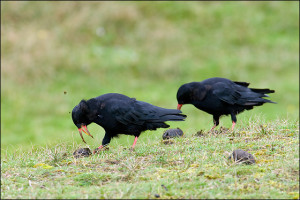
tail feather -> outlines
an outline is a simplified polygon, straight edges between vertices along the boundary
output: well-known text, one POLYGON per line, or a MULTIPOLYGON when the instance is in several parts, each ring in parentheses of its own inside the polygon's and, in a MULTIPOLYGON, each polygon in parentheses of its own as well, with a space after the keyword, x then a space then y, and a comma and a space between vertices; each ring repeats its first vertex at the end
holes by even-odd
POLYGON ((160 116, 159 121, 184 121, 184 120, 187 116, 183 114, 168 114, 166 115, 160 116))
POLYGON ((262 89, 250 88, 253 92, 264 94, 273 93, 276 91, 274 90, 266 89, 262 89))
POLYGON ((235 81, 233 82, 235 83, 242 86, 247 87, 248 87, 250 83, 245 82, 241 82, 235 81))
POLYGON ((187 116, 183 114, 181 114, 181 111, 173 109, 164 109, 162 110, 161 110, 160 115, 159 115, 154 118, 149 118, 146 123, 147 129, 151 130, 155 130, 158 128, 166 128, 170 127, 169 125, 164 122, 169 121, 184 121, 184 120, 187 116))
POLYGON ((156 120, 163 121, 183 121, 187 116, 183 114, 182 115, 182 111, 175 109, 169 109, 158 107, 157 106, 157 110, 156 110, 158 118, 160 118, 156 120))
POLYGON ((240 91, 241 97, 238 102, 239 105, 250 106, 259 106, 264 104, 265 103, 277 103, 270 100, 262 98, 264 97, 270 97, 266 94, 270 93, 274 93, 275 91, 276 90, 265 89, 247 88, 246 90, 240 91))
POLYGON ((134 111, 138 114, 137 119, 140 119, 135 121, 141 121, 141 123, 147 122, 152 123, 158 123, 156 124, 162 123, 166 121, 183 121, 186 117, 186 115, 180 113, 183 113, 179 110, 175 109, 169 109, 156 106, 150 104, 145 102, 139 101, 136 102, 137 107, 134 111))
POLYGON ((146 129, 149 130, 156 130, 158 128, 168 128, 171 126, 163 122, 153 122, 151 123, 147 123, 146 125, 146 129))
POLYGON ((270 100, 261 98, 257 98, 255 99, 249 99, 243 104, 246 106, 259 106, 264 104, 265 103, 272 103, 276 104, 277 103, 270 100))

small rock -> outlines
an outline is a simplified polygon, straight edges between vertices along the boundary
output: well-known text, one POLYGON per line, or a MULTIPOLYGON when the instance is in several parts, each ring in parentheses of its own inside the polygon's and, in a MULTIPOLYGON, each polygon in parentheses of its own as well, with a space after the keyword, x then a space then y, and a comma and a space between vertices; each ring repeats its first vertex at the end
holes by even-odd
POLYGON ((154 198, 159 198, 161 196, 158 194, 153 195, 156 197, 154 198))
POLYGON ((238 163, 241 162, 247 164, 255 164, 255 160, 253 156, 249 153, 245 151, 238 149, 239 150, 234 150, 232 154, 228 158, 230 161, 233 158, 234 161, 238 163))
POLYGON ((183 136, 183 131, 179 128, 175 129, 169 129, 164 132, 162 137, 163 139, 164 140, 172 138, 179 137, 183 136))
POLYGON ((79 148, 81 149, 77 149, 73 154, 73 155, 75 158, 84 157, 89 157, 92 153, 90 149, 88 148, 79 148))

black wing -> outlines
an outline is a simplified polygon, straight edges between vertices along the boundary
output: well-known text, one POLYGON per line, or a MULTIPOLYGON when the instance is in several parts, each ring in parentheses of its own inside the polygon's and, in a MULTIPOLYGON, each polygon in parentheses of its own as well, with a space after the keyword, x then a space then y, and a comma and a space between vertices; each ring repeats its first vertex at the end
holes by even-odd
POLYGON ((121 102, 114 104, 111 111, 117 121, 125 125, 131 124, 140 125, 140 126, 145 124, 146 123, 160 123, 166 121, 183 121, 186 116, 182 114, 181 113, 180 115, 181 111, 173 109, 167 109, 158 107, 145 102, 139 101, 134 100, 136 99, 132 99, 128 102, 121 102))
POLYGON ((261 105, 264 103, 275 103, 267 99, 262 98, 262 97, 266 97, 268 96, 263 93, 270 93, 269 91, 274 92, 268 89, 254 89, 245 87, 247 84, 243 82, 238 82, 243 84, 228 84, 220 82, 213 85, 213 94, 215 94, 218 98, 227 103, 232 105, 237 104, 237 105, 250 106, 256 106, 261 105), (259 91, 261 92, 256 92, 259 91))
POLYGON ((218 97, 221 100, 229 104, 233 105, 237 103, 241 97, 241 94, 232 86, 228 84, 221 82, 217 82, 219 83, 214 84, 212 88, 212 93, 218 97))

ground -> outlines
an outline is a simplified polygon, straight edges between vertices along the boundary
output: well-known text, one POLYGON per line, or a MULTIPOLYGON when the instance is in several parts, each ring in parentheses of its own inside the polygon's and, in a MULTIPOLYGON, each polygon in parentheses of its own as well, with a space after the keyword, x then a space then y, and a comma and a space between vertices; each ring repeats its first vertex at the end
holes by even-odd
MULTIPOLYGON (((182 138, 172 139, 171 143, 165 144, 159 134, 154 141, 146 136, 139 140, 134 151, 130 151, 130 146, 111 145, 109 149, 89 157, 75 158, 71 154, 83 144, 76 144, 69 146, 65 144, 59 144, 54 147, 38 148, 33 148, 30 153, 7 154, 2 158, 1 193, 2 198, 128 198, 186 198, 272 198, 276 199, 285 198, 299 198, 299 130, 298 121, 280 121, 262 124, 256 123, 250 124, 233 132, 227 131, 224 127, 215 132, 203 131, 185 133, 182 138), (228 161, 229 154, 236 149, 242 149, 254 155, 257 164, 251 165, 239 164, 228 161)), ((143 134, 151 134, 147 132, 143 134)))

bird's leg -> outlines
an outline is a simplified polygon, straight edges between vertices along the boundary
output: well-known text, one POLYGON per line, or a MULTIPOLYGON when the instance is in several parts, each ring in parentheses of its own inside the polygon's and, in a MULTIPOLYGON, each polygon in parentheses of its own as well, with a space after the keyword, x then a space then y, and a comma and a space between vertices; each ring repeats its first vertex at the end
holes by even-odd
POLYGON ((105 146, 102 145, 97 148, 100 149, 101 149, 105 146))
POLYGON ((216 126, 215 122, 214 125, 210 130, 211 131, 213 131, 216 126))
POLYGON ((237 122, 232 121, 232 126, 231 130, 233 131, 234 127, 236 123, 237 122))
POLYGON ((213 120, 214 126, 209 130, 212 131, 213 131, 215 127, 219 125, 219 116, 213 115, 213 120))
POLYGON ((107 146, 110 142, 111 140, 111 136, 110 138, 109 134, 106 133, 102 141, 102 145, 97 148, 94 150, 94 154, 101 149, 102 149, 107 146))
POLYGON ((135 146, 137 141, 138 137, 136 136, 133 144, 131 148, 134 149, 135 146))
POLYGON ((100 146, 93 151, 93 154, 97 153, 99 150, 103 148, 103 145, 100 146))
POLYGON ((233 113, 231 113, 232 125, 231 131, 232 129, 232 132, 234 128, 237 121, 236 115, 233 113))

